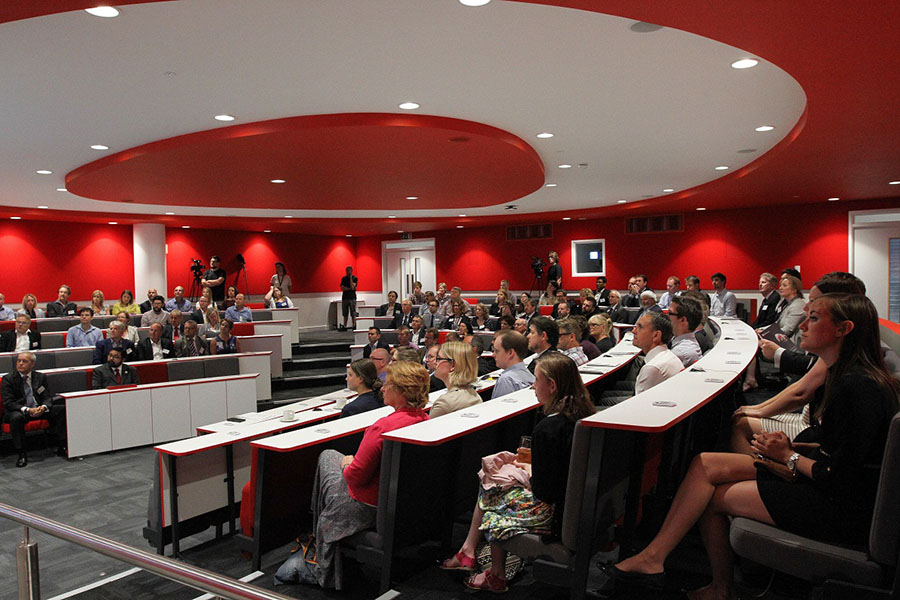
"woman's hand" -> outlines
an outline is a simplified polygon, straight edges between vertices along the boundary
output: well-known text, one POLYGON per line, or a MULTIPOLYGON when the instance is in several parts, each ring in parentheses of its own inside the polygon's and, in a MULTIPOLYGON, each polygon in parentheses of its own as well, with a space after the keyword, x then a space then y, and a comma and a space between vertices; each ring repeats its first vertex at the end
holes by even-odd
POLYGON ((532 475, 532 465, 529 463, 525 463, 514 460, 512 464, 517 467, 527 472, 530 478, 532 475))
POLYGON ((781 463, 785 463, 794 452, 791 442, 784 432, 778 431, 779 432, 754 434, 753 438, 750 443, 753 448, 761 455, 781 463))
POLYGON ((761 410, 756 406, 748 406, 740 406, 733 414, 733 419, 736 420, 742 417, 757 418, 762 418, 761 410))
POLYGON ((340 465, 342 470, 344 469, 352 463, 354 456, 355 455, 345 455, 341 460, 340 465))

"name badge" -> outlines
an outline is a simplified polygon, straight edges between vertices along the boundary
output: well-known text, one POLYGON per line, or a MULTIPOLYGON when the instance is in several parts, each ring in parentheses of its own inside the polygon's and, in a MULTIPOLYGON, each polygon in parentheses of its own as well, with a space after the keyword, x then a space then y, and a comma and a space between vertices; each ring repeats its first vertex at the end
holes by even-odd
POLYGON ((165 348, 161 350, 163 354, 169 354, 171 349, 165 348))
POLYGON ((36 348, 38 347, 38 343, 39 342, 35 341, 31 343, 32 348, 36 348))
POLYGON ((69 310, 68 312, 67 310, 67 314, 72 315, 76 314, 74 310, 69 310))
POLYGON ((125 352, 127 354, 131 354, 133 352, 132 348, 127 348, 125 352))
POLYGON ((38 394, 42 394, 45 390, 45 386, 41 386, 36 390, 38 394))

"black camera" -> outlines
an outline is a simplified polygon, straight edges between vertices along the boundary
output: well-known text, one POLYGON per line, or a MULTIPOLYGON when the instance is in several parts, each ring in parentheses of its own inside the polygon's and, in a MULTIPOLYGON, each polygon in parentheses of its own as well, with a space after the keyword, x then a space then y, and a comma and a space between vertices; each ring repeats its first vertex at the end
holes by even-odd
POLYGON ((543 275, 543 269, 546 265, 546 262, 539 257, 531 256, 531 267, 536 277, 541 278, 543 275))
POLYGON ((202 264, 201 260, 196 259, 192 259, 190 269, 195 279, 197 280, 201 279, 203 274, 206 269, 206 266, 202 264))

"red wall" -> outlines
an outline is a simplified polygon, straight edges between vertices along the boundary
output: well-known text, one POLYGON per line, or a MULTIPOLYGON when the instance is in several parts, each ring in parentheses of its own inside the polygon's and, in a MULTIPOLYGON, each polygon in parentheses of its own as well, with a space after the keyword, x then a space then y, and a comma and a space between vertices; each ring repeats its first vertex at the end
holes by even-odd
POLYGON ((37 295, 40 306, 56 299, 58 286, 64 283, 72 288, 72 300, 83 301, 90 299, 93 289, 101 289, 109 301, 117 300, 123 289, 134 289, 132 227, 118 226, 21 220, 0 222, 0 290, 10 305, 18 305, 26 292, 37 295))

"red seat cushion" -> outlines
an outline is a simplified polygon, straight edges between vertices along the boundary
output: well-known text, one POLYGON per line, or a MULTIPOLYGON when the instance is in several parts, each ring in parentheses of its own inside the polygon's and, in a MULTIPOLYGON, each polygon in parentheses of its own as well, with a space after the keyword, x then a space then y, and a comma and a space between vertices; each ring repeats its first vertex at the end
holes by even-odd
POLYGON ((134 365, 137 370, 139 380, 141 384, 158 383, 168 382, 168 368, 167 363, 160 361, 141 363, 134 365))
POLYGON ((257 473, 257 449, 253 448, 251 458, 251 471, 249 480, 242 490, 241 497, 240 520, 240 526, 243 534, 249 537, 253 536, 253 530, 255 510, 256 483, 257 473))
MULTIPOLYGON (((26 422, 25 427, 25 432, 28 432, 48 429, 50 425, 48 420, 40 419, 42 420, 34 420, 26 422)), ((0 427, 1 433, 10 434, 10 424, 4 422, 0 427)))
POLYGON ((255 309, 265 309, 266 307, 264 302, 249 302, 245 303, 246 308, 255 309))
POLYGON ((542 305, 540 306, 539 307, 539 311, 541 315, 546 316, 550 316, 552 315, 553 307, 552 305, 542 305))
POLYGON ((241 322, 239 323, 235 323, 233 328, 232 335, 239 336, 247 336, 254 335, 254 324, 251 322, 241 322))

